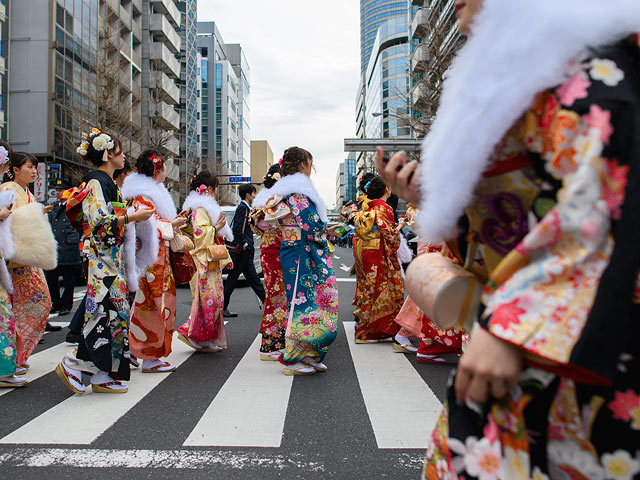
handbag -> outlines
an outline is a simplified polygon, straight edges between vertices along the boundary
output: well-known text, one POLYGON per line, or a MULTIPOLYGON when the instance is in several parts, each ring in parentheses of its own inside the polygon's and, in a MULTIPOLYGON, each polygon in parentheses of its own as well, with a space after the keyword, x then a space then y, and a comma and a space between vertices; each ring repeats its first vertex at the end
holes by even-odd
POLYGON ((177 285, 188 283, 196 273, 197 269, 196 265, 190 253, 188 252, 178 252, 170 251, 170 262, 174 277, 175 283, 177 285))
POLYGON ((172 252, 178 253, 191 252, 195 247, 193 240, 180 229, 176 231, 175 230, 173 238, 169 241, 169 245, 172 252))
POLYGON ((442 329, 445 330, 456 327, 470 332, 479 312, 483 285, 476 276, 461 267, 439 253, 427 253, 415 258, 406 271, 406 288, 411 298, 422 311, 442 329))
POLYGON ((224 244, 215 244, 209 246, 208 249, 210 257, 210 261, 217 262, 225 261, 230 258, 229 252, 224 244))

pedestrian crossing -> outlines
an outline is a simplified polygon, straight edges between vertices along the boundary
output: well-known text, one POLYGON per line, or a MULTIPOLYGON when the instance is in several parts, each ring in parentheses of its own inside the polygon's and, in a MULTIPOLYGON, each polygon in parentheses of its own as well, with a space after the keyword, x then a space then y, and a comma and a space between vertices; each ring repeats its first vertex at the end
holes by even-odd
MULTIPOLYGON (((179 441, 175 448, 210 447, 280 448, 285 431, 294 381, 313 382, 315 377, 285 377, 278 363, 259 361, 260 338, 258 334, 251 344, 190 432, 179 441)), ((354 387, 361 394, 378 450, 397 449, 425 451, 428 436, 440 413, 442 405, 432 390, 405 355, 393 352, 389 343, 356 345, 353 339, 355 326, 353 322, 343 322, 343 327, 357 383, 354 387)), ((173 351, 167 360, 179 368, 173 374, 144 374, 139 370, 133 370, 128 393, 121 395, 94 394, 88 389, 87 394, 70 396, 0 438, 0 445, 83 446, 88 448, 135 406, 142 403, 155 389, 174 375, 180 375, 181 367, 196 352, 174 337, 173 351)), ((53 372, 57 364, 74 345, 62 343, 35 353, 30 360, 31 367, 27 375, 30 385, 14 392, 21 395, 37 394, 39 387, 37 380, 53 372)), ((0 409, 11 408, 11 403, 3 403, 3 397, 11 393, 11 389, 0 389, 0 409)), ((330 372, 319 374, 328 377, 342 366, 329 363, 330 372)), ((0 467, 4 458, 0 454, 0 467)))

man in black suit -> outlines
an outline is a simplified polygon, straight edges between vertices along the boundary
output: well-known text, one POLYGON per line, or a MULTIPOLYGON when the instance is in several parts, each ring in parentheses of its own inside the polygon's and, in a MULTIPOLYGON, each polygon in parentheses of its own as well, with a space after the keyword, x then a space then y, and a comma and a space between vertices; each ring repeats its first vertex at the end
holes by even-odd
POLYGON ((233 266, 233 270, 228 274, 228 278, 224 285, 224 317, 237 317, 237 313, 228 311, 229 300, 237 284, 238 278, 242 272, 256 295, 259 297, 260 301, 264 303, 265 295, 264 287, 256 271, 254 263, 254 248, 253 233, 250 227, 249 220, 252 202, 256 195, 256 189, 253 185, 247 184, 242 184, 238 190, 241 201, 236 210, 232 226, 236 253, 232 254, 233 266))

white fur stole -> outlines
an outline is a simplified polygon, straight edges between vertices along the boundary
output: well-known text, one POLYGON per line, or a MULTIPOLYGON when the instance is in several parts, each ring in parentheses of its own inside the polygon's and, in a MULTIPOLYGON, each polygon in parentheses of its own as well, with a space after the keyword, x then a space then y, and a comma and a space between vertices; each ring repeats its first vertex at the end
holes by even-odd
POLYGON ((284 197, 293 194, 302 194, 306 196, 313 202, 322 221, 326 223, 328 219, 327 211, 325 203, 318 193, 310 178, 302 173, 297 173, 292 175, 288 175, 281 178, 270 190, 273 197, 284 197))
POLYGON ((167 220, 172 220, 176 217, 177 213, 174 201, 164 184, 158 184, 153 178, 137 173, 133 173, 126 178, 121 189, 121 194, 125 200, 132 200, 139 196, 144 196, 149 198, 154 206, 160 218, 167 220))
POLYGON ((272 189, 267 188, 265 187, 258 192, 253 202, 252 207, 255 208, 260 208, 264 207, 269 200, 273 197, 272 189))
MULTIPOLYGON (((192 191, 187 197, 183 205, 183 210, 194 210, 200 207, 204 208, 206 210, 213 225, 215 225, 219 219, 222 211, 214 198, 208 195, 201 195, 194 191, 192 191)), ((217 236, 224 238, 229 241, 233 241, 233 234, 231 229, 228 224, 219 231, 217 232, 217 236)))
MULTIPOLYGON (((0 223, 0 251, 2 255, 0 259, 0 283, 9 293, 13 293, 13 284, 5 260, 14 256, 16 249, 14 240, 11 229, 12 227, 12 220, 10 215, 6 220, 0 223)), ((0 208, 7 207, 15 203, 16 195, 15 191, 8 189, 0 192, 0 208)))
POLYGON ((433 126, 423 145, 421 176, 422 203, 418 223, 425 242, 440 242, 454 234, 457 220, 471 201, 477 183, 489 165, 493 150, 508 130, 529 108, 536 94, 562 83, 569 62, 588 48, 608 45, 640 30, 640 1, 634 0, 484 0, 482 9, 477 13, 469 39, 458 55, 445 81, 439 109, 433 126))
MULTIPOLYGON (((148 268, 156 263, 158 257, 159 247, 159 238, 157 230, 157 220, 152 216, 147 221, 128 224, 125 229, 125 235, 123 247, 124 251, 124 263, 126 275, 127 286, 130 292, 137 292, 139 280, 145 273, 148 268)), ((129 208, 128 213, 130 214, 134 212, 134 208, 129 208)))

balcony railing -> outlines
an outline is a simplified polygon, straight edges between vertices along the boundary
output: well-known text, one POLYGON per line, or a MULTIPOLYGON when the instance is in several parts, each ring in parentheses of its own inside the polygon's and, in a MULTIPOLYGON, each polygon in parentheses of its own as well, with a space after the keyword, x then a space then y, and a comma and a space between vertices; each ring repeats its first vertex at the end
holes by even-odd
POLYGON ((181 46, 181 38, 167 19, 167 16, 160 14, 152 14, 150 21, 150 31, 154 33, 157 38, 162 39, 169 49, 174 53, 179 53, 181 46))
POLYGON ((170 76, 176 79, 180 77, 180 63, 165 45, 165 44, 158 42, 152 42, 150 50, 150 59, 154 61, 162 70, 170 76))
POLYGON ((171 0, 150 0, 151 5, 155 7, 155 10, 167 15, 169 20, 176 28, 180 27, 182 19, 180 12, 171 0))
POLYGON ((411 28, 410 32, 412 38, 424 38, 428 33, 428 25, 430 13, 431 9, 424 7, 417 10, 415 15, 411 23, 411 28))
POLYGON ((157 88, 173 102, 173 103, 178 104, 180 101, 180 90, 173 80, 168 77, 164 72, 157 71, 152 73, 152 88, 157 88))
POLYGON ((157 123, 164 128, 169 129, 173 129, 177 130, 180 126, 180 116, 178 112, 170 105, 163 101, 159 101, 155 106, 156 110, 155 112, 157 123))

